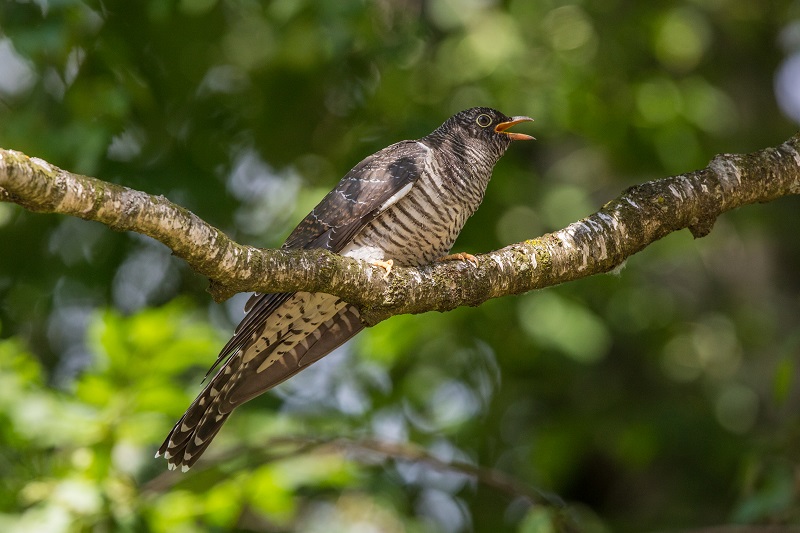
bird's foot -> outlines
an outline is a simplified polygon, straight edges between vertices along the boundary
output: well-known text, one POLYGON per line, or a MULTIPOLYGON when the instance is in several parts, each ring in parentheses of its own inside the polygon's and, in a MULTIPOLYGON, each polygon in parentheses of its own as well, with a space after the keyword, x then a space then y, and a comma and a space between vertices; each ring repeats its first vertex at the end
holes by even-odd
POLYGON ((389 259, 388 261, 377 260, 371 262, 372 265, 381 268, 385 269, 384 279, 388 278, 393 266, 393 260, 389 259))
POLYGON ((478 260, 474 255, 464 252, 459 252, 461 253, 451 254, 440 258, 437 260, 441 262, 446 261, 456 261, 454 260, 462 261, 466 261, 470 262, 473 266, 477 267, 479 265, 478 260))

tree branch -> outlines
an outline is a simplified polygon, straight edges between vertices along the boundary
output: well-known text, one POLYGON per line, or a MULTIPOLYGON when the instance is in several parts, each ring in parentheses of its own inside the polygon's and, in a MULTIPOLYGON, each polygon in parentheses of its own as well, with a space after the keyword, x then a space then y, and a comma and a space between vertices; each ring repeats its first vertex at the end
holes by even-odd
MULTIPOLYGON (((513 499, 521 499, 530 504, 544 504, 557 509, 566 508, 566 503, 556 496, 539 490, 497 469, 484 467, 463 461, 441 459, 424 448, 408 443, 396 443, 373 439, 353 439, 341 437, 326 438, 297 435, 273 437, 255 450, 259 455, 258 464, 281 461, 303 455, 333 453, 351 456, 353 460, 366 464, 376 464, 388 459, 400 462, 405 461, 416 464, 420 464, 437 471, 464 475, 513 499)), ((165 471, 142 487, 143 491, 156 492, 164 492, 185 477, 174 471, 165 471)), ((241 457, 248 449, 241 447, 237 447, 215 456, 213 460, 202 466, 192 468, 193 475, 215 466, 234 457, 241 457)))
POLYGON ((259 249, 236 243, 189 211, 161 197, 64 171, 42 160, 13 151, 0 149, 0 201, 16 203, 32 211, 64 214, 100 222, 116 230, 136 231, 161 241, 196 272, 211 279, 210 293, 219 302, 238 292, 251 291, 267 292, 316 291, 334 294, 359 307, 366 324, 373 325, 395 314, 447 311, 462 305, 474 306, 503 295, 518 294, 612 270, 646 246, 672 232, 688 227, 695 237, 708 235, 720 213, 748 204, 768 202, 787 195, 800 193, 800 133, 779 146, 744 155, 728 154, 716 156, 705 169, 633 186, 594 214, 552 233, 479 256, 477 266, 464 262, 445 262, 419 268, 394 268, 386 279, 383 270, 363 262, 321 250, 296 251, 259 249))

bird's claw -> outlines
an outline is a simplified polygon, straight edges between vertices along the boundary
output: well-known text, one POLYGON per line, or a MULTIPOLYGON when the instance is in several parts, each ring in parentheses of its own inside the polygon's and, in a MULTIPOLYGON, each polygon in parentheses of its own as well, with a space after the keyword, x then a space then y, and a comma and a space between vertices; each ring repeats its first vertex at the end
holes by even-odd
POLYGON ((478 259, 473 255, 465 252, 459 252, 459 253, 447 255, 439 259, 440 262, 445 261, 453 261, 457 260, 470 262, 473 266, 478 267, 479 265, 478 259))
POLYGON ((387 279, 392 269, 393 265, 393 261, 394 260, 390 259, 386 261, 378 260, 371 262, 372 265, 381 268, 385 269, 384 279, 387 279))

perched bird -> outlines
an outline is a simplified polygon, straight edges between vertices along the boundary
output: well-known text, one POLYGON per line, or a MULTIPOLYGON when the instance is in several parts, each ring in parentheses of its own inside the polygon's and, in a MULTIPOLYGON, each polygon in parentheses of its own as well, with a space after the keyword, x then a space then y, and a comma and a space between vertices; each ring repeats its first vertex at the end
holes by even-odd
MULTIPOLYGON (((480 206, 494 166, 514 140, 530 140, 532 136, 506 131, 513 125, 533 119, 523 116, 509 117, 491 108, 477 107, 457 113, 422 139, 402 141, 383 149, 358 163, 288 236, 283 249, 322 248, 391 269, 392 265, 414 267, 445 259, 466 221, 480 206)), ((234 408, 270 389, 315 362, 358 333, 363 327, 357 309, 335 296, 322 293, 296 292, 252 295, 245 306, 245 316, 209 371, 220 368, 167 436, 155 457, 163 454, 172 469, 187 470, 199 459, 234 408)))

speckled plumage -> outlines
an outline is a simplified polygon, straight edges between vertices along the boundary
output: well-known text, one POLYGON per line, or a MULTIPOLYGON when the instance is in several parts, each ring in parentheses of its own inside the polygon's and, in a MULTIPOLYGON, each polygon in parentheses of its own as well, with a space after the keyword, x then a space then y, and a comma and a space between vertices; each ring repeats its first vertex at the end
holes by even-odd
MULTIPOLYGON (((390 260, 400 266, 419 266, 439 259, 448 253, 464 224, 480 205, 494 166, 514 139, 528 139, 527 135, 505 132, 508 126, 529 119, 525 117, 508 117, 491 108, 473 108, 456 114, 429 135, 416 141, 402 141, 373 154, 356 165, 289 235, 283 247, 289 249, 323 248, 345 255, 373 262, 390 260)), ((296 292, 275 294, 254 294, 245 307, 246 315, 211 369, 219 368, 204 389, 173 428, 156 456, 164 454, 171 468, 188 469, 204 451, 234 408, 273 387, 324 356, 363 329, 357 309, 337 297, 321 293, 296 292)))

